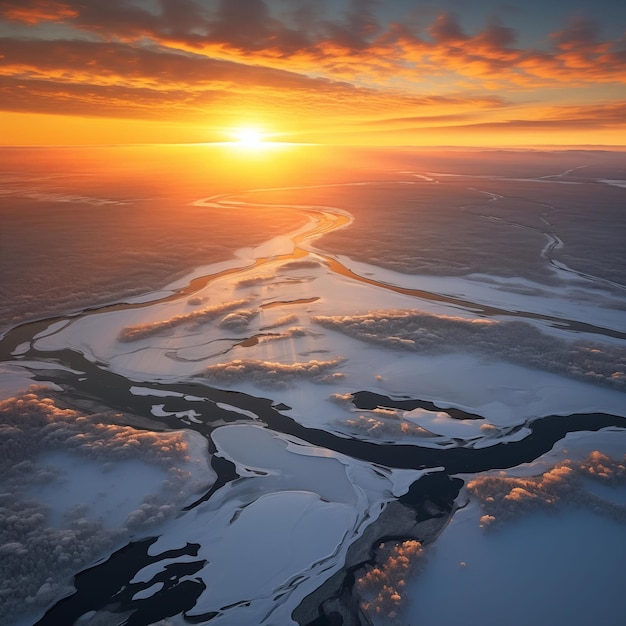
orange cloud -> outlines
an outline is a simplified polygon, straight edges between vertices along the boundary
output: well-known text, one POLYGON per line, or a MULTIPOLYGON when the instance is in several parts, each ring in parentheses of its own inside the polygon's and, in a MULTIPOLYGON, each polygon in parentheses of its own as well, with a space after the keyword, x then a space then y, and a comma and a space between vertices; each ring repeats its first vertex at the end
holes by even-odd
POLYGON ((467 120, 466 111, 495 110, 504 105, 500 98, 486 96, 465 98, 440 96, 416 97, 392 91, 356 87, 348 83, 310 77, 299 73, 220 60, 194 54, 134 48, 127 43, 79 41, 28 41, 12 38, 0 39, 0 51, 5 61, 0 70, 0 88, 4 95, 5 109, 18 112, 35 112, 128 117, 200 120, 211 114, 215 119, 227 111, 235 114, 242 100, 277 120, 299 119, 304 111, 310 117, 333 114, 343 126, 351 122, 371 124, 380 128, 404 128, 413 123, 418 125, 449 124, 457 116, 467 120), (360 102, 358 117, 355 113, 355 102, 360 102), (390 111, 397 112, 398 118, 389 118, 390 111))
POLYGON ((480 137, 480 132, 517 132, 622 126, 607 108, 600 117, 582 122, 574 111, 558 110, 553 88, 568 89, 567 99, 575 103, 579 89, 588 103, 590 90, 604 84, 613 97, 626 80, 626 40, 603 38, 594 21, 578 16, 554 31, 540 48, 521 45, 518 31, 495 17, 487 19, 482 28, 470 30, 459 15, 449 12, 423 12, 419 20, 382 21, 382 4, 371 0, 348 0, 331 12, 328 6, 306 2, 277 5, 267 0, 218 0, 212 4, 189 0, 160 0, 152 5, 116 0, 8 0, 0 4, 0 15, 6 24, 21 23, 31 36, 0 38, 2 106, 5 111, 169 120, 200 124, 209 118, 217 125, 253 112, 286 133, 301 140, 326 141, 340 133, 344 141, 352 141, 367 129, 374 142, 405 143, 424 129, 423 142, 433 142, 428 133, 443 127, 451 134, 480 137), (521 101, 532 90, 533 104, 521 101), (553 111, 547 111, 546 103, 553 100, 553 111), (53 37, 63 31, 64 40, 53 37))
POLYGON ((469 79, 470 83, 490 90, 513 87, 524 89, 553 85, 555 80, 569 85, 602 82, 626 83, 626 75, 618 70, 625 54, 624 41, 612 41, 597 42, 591 36, 592 28, 590 22, 587 31, 579 24, 555 33, 552 37, 553 46, 547 50, 526 49, 513 47, 517 37, 516 32, 493 19, 484 29, 473 36, 466 35, 452 15, 442 14, 434 23, 429 30, 433 40, 429 41, 418 38, 405 29, 397 28, 396 48, 399 57, 413 64, 428 75, 441 76, 448 72, 455 75, 460 85, 464 79, 469 79))
POLYGON ((10 21, 15 21, 30 25, 46 21, 54 21, 58 22, 78 16, 78 11, 72 8, 67 3, 53 0, 12 1, 4 1, 0 9, 0 15, 10 21))
POLYGON ((419 84, 424 77, 450 73, 491 88, 506 86, 533 88, 556 80, 566 82, 625 82, 624 73, 618 70, 626 55, 624 41, 600 41, 595 23, 585 18, 575 18, 549 38, 552 46, 546 50, 516 48, 517 32, 494 18, 490 19, 482 30, 474 34, 466 33, 456 14, 441 12, 426 29, 426 38, 419 38, 413 29, 396 23, 381 24, 376 20, 371 0, 353 1, 343 16, 332 19, 305 7, 274 16, 264 0, 220 0, 213 12, 195 1, 161 0, 158 13, 118 0, 97 0, 87 3, 70 0, 63 2, 33 0, 20 3, 9 1, 2 11, 4 18, 31 24, 46 20, 64 20, 72 27, 103 39, 137 43, 147 38, 167 48, 192 51, 208 56, 248 64, 261 64, 277 69, 290 69, 301 73, 314 72, 327 78, 361 80, 368 76, 383 85, 400 76, 412 76, 411 84, 419 84))
POLYGON ((434 41, 440 44, 447 44, 456 45, 461 44, 469 39, 460 26, 456 17, 449 13, 445 12, 440 14, 428 30, 434 41))
MULTIPOLYGON (((296 109, 321 110, 332 107, 333 111, 350 110, 360 91, 353 86, 266 67, 251 66, 189 54, 131 48, 128 44, 109 42, 65 41, 27 41, 5 38, 0 40, 0 53, 4 61, 0 71, 0 86, 5 110, 90 115, 176 119, 201 119, 217 109, 236 109, 238 103, 276 113, 277 117, 290 117, 296 109)), ((369 106, 377 106, 378 99, 374 93, 369 106)))

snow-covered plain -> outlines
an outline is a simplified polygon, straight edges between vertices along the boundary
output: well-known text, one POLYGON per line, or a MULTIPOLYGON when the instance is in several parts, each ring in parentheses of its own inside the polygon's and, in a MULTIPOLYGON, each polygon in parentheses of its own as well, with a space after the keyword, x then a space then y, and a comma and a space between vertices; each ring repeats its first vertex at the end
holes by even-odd
MULTIPOLYGON (((455 519, 425 556, 427 563, 420 575, 410 578, 405 592, 409 600, 399 623, 420 624, 434 626, 461 623, 471 626, 500 624, 504 622, 513 626, 524 626, 528 624, 578 624, 601 623, 607 626, 617 626, 623 622, 623 598, 619 572, 626 557, 626 546, 624 542, 624 525, 582 509, 565 510, 556 514, 538 513, 487 535, 478 524, 479 514, 474 507, 455 514, 455 519)), ((389 624, 383 618, 379 624, 389 624)))
MULTIPOLYGON (((164 533, 151 548, 151 553, 156 554, 199 540, 203 543, 198 556, 206 558, 207 565, 199 573, 205 581, 220 580, 219 585, 209 585, 190 612, 189 617, 219 611, 214 620, 216 624, 289 623, 289 615, 295 604, 343 564, 346 549, 380 513, 385 502, 404 492, 422 473, 415 471, 382 471, 367 464, 280 436, 258 426, 242 424, 218 428, 213 433, 218 455, 234 462, 239 476, 246 477, 225 488, 212 499, 188 512, 170 533, 164 533)), ((140 571, 132 582, 149 582, 163 564, 140 571)))
POLYGON ((471 624, 499 624, 505 615, 507 624, 588 623, 601 617, 602 623, 613 626, 623 621, 619 571, 626 554, 626 543, 623 537, 626 518, 626 431, 608 429, 600 432, 569 434, 550 451, 533 461, 507 471, 493 471, 466 477, 468 491, 459 496, 461 507, 435 543, 415 551, 410 562, 405 564, 397 557, 407 553, 406 544, 396 544, 395 550, 378 569, 369 569, 359 581, 367 590, 375 573, 379 586, 391 590, 370 601, 375 624, 420 624, 441 625, 461 622, 471 624), (401 608, 390 621, 388 606, 401 608), (398 565, 402 566, 402 578, 398 578, 398 565))
MULTIPOLYGON (((87 312, 55 322, 14 346, 3 382, 8 396, 34 376, 67 389, 83 383, 89 397, 94 377, 110 375, 121 396, 143 410, 140 428, 188 428, 188 454, 165 468, 132 458, 116 458, 108 445, 100 457, 77 460, 71 450, 41 451, 29 460, 49 472, 45 483, 21 485, 22 495, 48 507, 46 528, 59 528, 68 509, 118 534, 148 494, 157 494, 165 482, 192 462, 209 493, 176 516, 173 510, 154 528, 119 534, 120 538, 158 536, 147 552, 153 559, 120 584, 136 587, 132 602, 160 604, 169 567, 192 560, 176 552, 197 543, 196 570, 180 579, 203 583, 184 615, 216 624, 291 624, 293 611, 344 567, 355 549, 375 529, 388 505, 408 493, 423 475, 442 472, 441 466, 401 470, 353 457, 276 430, 244 398, 269 399, 276 411, 308 432, 320 432, 340 443, 356 441, 377 447, 401 444, 442 453, 462 449, 479 452, 532 439, 534 421, 551 415, 598 414, 626 417, 625 372, 626 295, 614 286, 554 265, 555 285, 483 274, 449 277, 404 274, 324 251, 323 233, 350 227, 352 216, 340 207, 314 206, 303 202, 291 208, 305 213, 309 224, 252 248, 236 250, 233 260, 205 266, 155 292, 134 298, 130 306, 87 312), (370 390, 389 399, 373 409, 357 409, 352 394, 370 390), (229 477, 200 464, 208 438, 211 462, 228 465, 229 477), (413 399, 430 402, 435 408, 399 408, 393 403, 413 399), (214 278, 191 293, 179 291, 201 276, 214 278), (474 414, 474 419, 452 417, 452 408, 474 414)), ((623 522, 593 515, 578 501, 549 519, 539 511, 486 534, 479 505, 479 496, 468 489, 456 500, 471 499, 432 545, 406 552, 406 560, 427 558, 427 564, 398 597, 410 599, 397 618, 412 623, 500 623, 529 592, 528 579, 541 571, 553 578, 575 570, 574 559, 592 559, 591 550, 603 556, 593 567, 602 574, 594 595, 584 595, 584 610, 567 595, 559 596, 547 576, 533 588, 546 615, 564 615, 576 626, 618 598, 611 571, 624 555, 623 522), (572 539, 582 531, 593 538, 573 552, 572 539), (571 528, 571 536, 558 532, 558 524, 571 528), (453 594, 459 602, 435 600, 453 594)), ((626 452, 622 426, 591 435, 584 431, 570 434, 562 441, 583 441, 580 448, 604 450, 620 464, 626 452)), ((233 210, 262 203, 263 189, 251 193, 197 200, 195 206, 233 210)), ((179 512, 200 479, 172 500, 179 512)), ((81 624, 102 613, 107 603, 84 610, 81 624)), ((444 175, 403 172, 429 184, 444 175)), ((621 497, 601 486, 594 493, 600 500, 621 497)), ((55 604, 46 581, 40 604, 55 604)), ((561 462, 547 453, 541 472, 561 462)), ((374 614, 380 624, 394 623, 395 616, 374 614)), ((570 588, 578 590, 585 578, 569 579, 570 588)), ((181 621, 182 609, 175 616, 162 609, 162 617, 181 621)), ((519 622, 541 617, 519 611, 519 622)), ((512 468, 501 475, 508 478, 525 469, 512 468)), ((71 445, 85 437, 79 426, 71 445)))

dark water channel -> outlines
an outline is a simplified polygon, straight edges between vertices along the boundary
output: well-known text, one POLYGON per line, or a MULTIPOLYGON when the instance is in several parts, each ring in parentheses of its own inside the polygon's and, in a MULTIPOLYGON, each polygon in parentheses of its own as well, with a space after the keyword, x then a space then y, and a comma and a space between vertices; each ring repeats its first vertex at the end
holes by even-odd
MULTIPOLYGON (((526 423, 531 433, 522 439, 476 449, 460 446, 444 449, 405 444, 377 443, 338 436, 320 429, 306 427, 293 420, 284 406, 277 406, 272 399, 212 387, 200 381, 181 383, 155 383, 129 380, 85 359, 81 353, 68 349, 41 353, 31 348, 23 358, 43 360, 76 370, 78 374, 62 369, 42 371, 35 377, 62 385, 71 399, 91 402, 156 421, 151 412, 155 397, 134 395, 129 389, 134 385, 141 385, 158 391, 202 397, 205 402, 193 402, 201 423, 184 424, 207 437, 210 453, 216 451, 211 439, 211 430, 228 422, 255 422, 252 418, 216 405, 221 403, 254 413, 260 422, 276 432, 296 437, 311 444, 367 462, 393 468, 414 469, 439 468, 442 476, 509 468, 531 461, 545 453, 570 432, 593 431, 608 427, 626 427, 626 420, 618 416, 600 413, 542 416, 526 423)), ((203 561, 167 566, 168 580, 155 580, 149 584, 163 583, 161 590, 150 598, 133 600, 133 596, 143 588, 129 583, 137 571, 156 560, 169 558, 167 554, 154 557, 147 553, 153 540, 148 539, 131 543, 104 562, 78 575, 75 582, 77 591, 51 608, 36 626, 56 626, 72 623, 85 612, 105 609, 121 615, 128 613, 126 621, 119 622, 131 626, 142 626, 191 609, 205 586, 200 579, 177 582, 179 578, 202 568, 203 561)), ((356 408, 396 407, 408 410, 418 407, 434 410, 445 410, 455 419, 480 419, 481 416, 452 409, 440 409, 433 404, 416 398, 394 399, 365 391, 353 394, 353 403, 356 408)), ((188 508, 207 500, 223 486, 239 477, 231 461, 212 455, 212 465, 218 478, 210 490, 188 508)), ((425 499, 433 500, 434 496, 415 486, 402 499, 423 515, 425 499)), ((159 397, 166 411, 175 412, 189 408, 183 397, 159 397)), ((184 425, 175 417, 158 418, 159 427, 180 428, 184 425)), ((440 506, 451 508, 457 490, 440 493, 440 506)), ((314 622, 320 626, 339 622, 321 617, 314 622)), ((192 619, 196 623, 208 622, 215 613, 192 619)), ((187 546, 180 554, 194 555, 194 546, 187 546)))
MULTIPOLYGON (((298 438, 308 443, 366 462, 392 468, 412 469, 441 468, 436 471, 445 481, 456 474, 511 468, 534 460, 546 452, 569 433, 579 431, 595 431, 609 427, 626 428, 626 418, 602 413, 538 416, 517 428, 527 427, 531 434, 518 441, 508 441, 477 449, 465 447, 460 440, 457 446, 445 449, 409 444, 379 443, 341 436, 322 430, 303 426, 290 417, 288 407, 277 405, 273 399, 212 387, 202 380, 186 382, 158 383, 127 379, 73 350, 39 351, 33 346, 34 337, 55 322, 70 318, 60 317, 22 325, 8 332, 0 343, 0 359, 17 363, 23 360, 34 360, 58 365, 59 369, 34 370, 36 379, 57 383, 64 388, 70 401, 91 403, 148 419, 159 427, 195 429, 207 439, 217 480, 210 490, 187 508, 209 500, 216 491, 239 477, 232 462, 214 455, 216 450, 211 438, 212 430, 228 422, 260 422, 273 431, 298 438), (135 395, 130 390, 137 384, 157 391, 201 397, 205 401, 193 403, 200 423, 182 423, 174 416, 155 419, 151 411, 156 397, 135 395), (256 414, 256 420, 218 405, 228 405, 256 414), (30 345, 18 357, 11 354, 21 343, 30 345)), ((129 583, 139 570, 153 562, 178 556, 170 552, 153 557, 147 552, 155 538, 133 542, 110 556, 106 561, 79 574, 75 580, 77 592, 53 606, 36 626, 68 626, 86 612, 104 610, 120 615, 119 625, 142 626, 188 611, 205 588, 202 580, 192 576, 205 565, 202 560, 166 565, 165 574, 143 585, 129 583), (140 591, 158 583, 163 586, 149 598, 132 599, 140 591)), ((416 398, 390 398, 367 391, 353 393, 353 406, 358 409, 393 407, 409 410, 417 408, 447 412, 453 419, 481 419, 480 415, 468 413, 457 409, 441 409, 432 403, 416 398)), ((400 501, 416 510, 416 515, 426 516, 424 502, 438 498, 431 490, 418 489, 417 482, 400 501)), ((169 413, 189 409, 184 397, 162 396, 159 401, 169 413)), ((439 493, 440 508, 451 509, 458 488, 439 493)), ((344 624, 340 617, 327 618, 320 616, 314 624, 344 624)), ((197 545, 187 545, 179 555, 197 556, 197 545)), ((194 624, 208 622, 217 614, 209 614, 188 620, 194 624)), ((102 308, 97 311, 132 308, 136 305, 116 305, 102 308)))

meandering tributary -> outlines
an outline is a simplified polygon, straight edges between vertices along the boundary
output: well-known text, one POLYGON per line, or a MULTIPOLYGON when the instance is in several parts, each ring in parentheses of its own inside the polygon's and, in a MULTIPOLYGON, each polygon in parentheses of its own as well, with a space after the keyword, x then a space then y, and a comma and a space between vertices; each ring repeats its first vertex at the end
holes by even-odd
MULTIPOLYGON (((0 360, 17 364, 27 360, 29 369, 37 370, 36 361, 60 365, 59 369, 42 369, 35 378, 61 383, 75 400, 88 399, 103 405, 152 419, 150 398, 133 395, 129 389, 138 382, 130 381, 107 368, 106 364, 93 362, 74 349, 43 351, 37 348, 36 337, 58 322, 109 312, 144 308, 190 296, 217 279, 229 275, 235 277, 239 273, 270 262, 302 259, 312 254, 327 265, 332 271, 370 286, 421 299, 454 305, 484 316, 510 316, 542 320, 565 328, 626 339, 625 333, 577 321, 539 314, 502 309, 428 291, 406 288, 359 275, 334 257, 309 248, 311 243, 325 233, 349 226, 352 218, 345 211, 326 206, 288 205, 292 209, 302 211, 309 217, 309 223, 290 236, 293 243, 292 252, 256 259, 242 267, 235 267, 195 278, 183 287, 162 298, 145 302, 119 303, 92 308, 73 314, 21 324, 8 331, 0 342, 0 360), (19 355, 13 354, 19 347, 19 355)), ((624 418, 596 413, 567 416, 539 416, 529 424, 532 434, 519 441, 498 444, 479 449, 459 447, 444 450, 408 445, 374 443, 337 436, 326 431, 302 426, 274 406, 271 400, 208 386, 203 380, 154 384, 147 380, 145 384, 161 392, 167 391, 204 397, 208 401, 200 410, 202 425, 188 425, 208 436, 215 422, 242 420, 242 415, 219 407, 216 403, 225 403, 256 414, 260 420, 275 431, 298 437, 310 443, 370 462, 398 468, 442 467, 449 473, 482 471, 494 468, 506 468, 530 461, 551 448, 553 444, 569 432, 624 425, 624 418)), ((240 193, 237 198, 223 195, 196 201, 199 206, 237 209, 242 206, 269 206, 243 202, 240 193)), ((167 411, 182 410, 176 398, 167 398, 167 411)), ((181 427, 177 419, 169 419, 171 428, 181 427)), ((283 304, 270 302, 263 306, 283 304)))
MULTIPOLYGON (((208 440, 211 454, 217 451, 211 439, 211 430, 227 422, 256 421, 235 409, 249 412, 275 432, 296 437, 312 445, 334 451, 366 462, 391 468, 435 468, 447 475, 481 472, 492 469, 510 468, 535 459, 550 449, 569 432, 626 426, 624 417, 598 413, 579 414, 566 416, 540 415, 524 424, 531 433, 522 439, 475 449, 462 444, 445 449, 409 444, 376 443, 338 435, 320 429, 303 426, 288 415, 288 407, 277 405, 272 399, 216 388, 199 379, 171 382, 162 382, 130 380, 108 368, 106 363, 94 362, 75 349, 41 350, 37 348, 37 336, 56 323, 107 312, 137 309, 190 296, 217 279, 229 275, 234 278, 240 272, 271 262, 303 259, 310 255, 326 264, 333 272, 375 288, 468 309, 479 316, 504 316, 537 320, 564 328, 626 339, 625 333, 573 320, 488 306, 441 294, 398 286, 360 275, 335 258, 311 247, 312 242, 328 232, 349 226, 352 218, 345 211, 328 207, 289 205, 292 209, 305 212, 309 219, 307 226, 290 235, 293 247, 290 252, 248 260, 244 267, 235 267, 193 279, 185 286, 162 298, 146 302, 119 303, 86 309, 77 313, 22 324, 9 330, 0 341, 0 360, 18 365, 27 361, 26 367, 35 373, 35 379, 55 382, 64 388, 69 402, 86 406, 91 403, 153 420, 152 407, 155 397, 135 395, 131 388, 138 384, 155 390, 165 404, 165 410, 173 413, 187 408, 182 398, 187 395, 203 398, 204 402, 193 403, 199 419, 187 426, 203 434, 208 440), (48 369, 37 368, 37 362, 45 363, 48 369)), ((126 584, 128 550, 139 550, 139 562, 148 562, 147 547, 143 543, 120 553, 111 561, 92 570, 95 582, 79 586, 74 598, 56 605, 38 624, 47 626, 80 614, 88 603, 85 595, 93 592, 103 578, 113 576, 116 582, 101 598, 100 605, 105 606, 112 601, 117 589, 126 584)), ((420 398, 385 398, 364 390, 352 397, 355 408, 370 408, 396 406, 398 401, 424 407, 420 398)), ((218 477, 214 487, 190 507, 207 500, 222 486, 239 477, 231 463, 213 455, 212 462, 218 477)), ((244 203, 239 195, 208 198, 195 203, 203 206, 236 209, 242 206, 269 206, 244 203)), ((167 594, 154 596, 158 608, 149 614, 159 619, 174 614, 164 608, 168 601, 167 594)), ((177 601, 183 611, 193 604, 193 596, 201 590, 194 588, 189 596, 182 593, 177 601)), ((159 427, 181 428, 180 421, 174 417, 159 418, 159 427)), ((137 610, 140 604, 126 597, 118 603, 126 610, 137 610)), ((480 417, 451 413, 452 418, 480 417)), ((193 554, 193 547, 187 547, 186 553, 193 554)))

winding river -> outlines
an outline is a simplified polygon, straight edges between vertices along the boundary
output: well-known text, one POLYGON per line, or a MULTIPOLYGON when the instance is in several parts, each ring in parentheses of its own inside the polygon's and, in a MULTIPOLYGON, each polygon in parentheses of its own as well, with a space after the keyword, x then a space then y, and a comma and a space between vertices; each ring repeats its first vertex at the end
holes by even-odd
MULTIPOLYGON (((531 312, 509 310, 423 290, 406 288, 360 275, 340 260, 311 246, 322 235, 350 225, 353 217, 343 210, 325 206, 289 205, 290 209, 304 213, 309 221, 305 227, 289 235, 292 250, 266 256, 261 255, 241 266, 195 278, 186 285, 159 299, 146 302, 115 303, 62 316, 25 323, 10 329, 0 340, 0 360, 17 365, 24 362, 36 380, 55 382, 64 389, 70 402, 78 406, 104 406, 153 420, 153 397, 135 395, 131 388, 139 383, 115 372, 108 364, 91 359, 76 349, 41 350, 36 339, 57 323, 60 328, 78 319, 110 312, 136 310, 190 297, 220 278, 236 279, 239 273, 271 263, 313 258, 327 266, 331 272, 369 287, 396 293, 413 298, 463 308, 480 317, 498 316, 523 320, 537 320, 564 329, 626 340, 626 333, 584 322, 531 312), (46 363, 47 369, 37 367, 37 362, 46 363)), ((271 399, 208 385, 206 380, 193 379, 168 382, 141 381, 142 385, 162 394, 172 394, 166 398, 166 410, 173 413, 186 407, 180 398, 189 395, 204 399, 195 405, 200 419, 187 425, 207 438, 210 453, 217 452, 210 433, 220 424, 238 422, 260 423, 279 434, 295 437, 309 444, 378 466, 403 469, 437 468, 446 477, 514 467, 532 461, 548 451, 569 433, 626 427, 624 417, 597 412, 564 415, 539 415, 516 428, 527 428, 531 433, 519 439, 477 448, 460 445, 443 449, 410 444, 374 442, 335 434, 326 430, 304 426, 288 415, 289 407, 281 406, 271 399)), ((102 563, 78 576, 74 595, 56 604, 37 624, 41 626, 55 626, 72 623, 85 612, 113 604, 120 613, 128 612, 128 626, 138 626, 189 610, 202 589, 203 582, 186 580, 202 564, 193 560, 197 548, 190 544, 175 554, 160 555, 160 560, 186 555, 186 564, 171 566, 169 582, 149 602, 133 599, 134 586, 127 584, 140 567, 151 562, 148 549, 153 540, 145 539, 131 544, 102 563)), ((392 398, 364 389, 351 395, 354 409, 401 408, 409 410, 416 407, 442 410, 418 397, 392 398)), ((186 508, 191 509, 208 500, 222 487, 240 479, 232 463, 214 454, 211 461, 218 478, 212 489, 186 508)), ((223 195, 198 200, 195 205, 235 210, 240 207, 268 206, 245 202, 240 196, 223 195)), ((177 429, 181 426, 177 417, 159 417, 159 426, 177 429)), ((481 419, 479 415, 451 409, 449 413, 452 419, 481 419)), ((547 259, 559 242, 555 235, 543 233, 552 238, 542 253, 547 259)), ((457 488, 447 495, 448 510, 452 510, 457 488)), ((286 301, 265 302, 264 307, 288 305, 286 301)), ((215 616, 208 614, 193 620, 202 624, 215 616)), ((321 615, 316 625, 336 623, 321 615)), ((254 337, 246 340, 251 347, 258 339, 254 337)), ((243 345, 241 336, 231 340, 243 345)), ((490 201, 498 202, 490 193, 490 201)))

